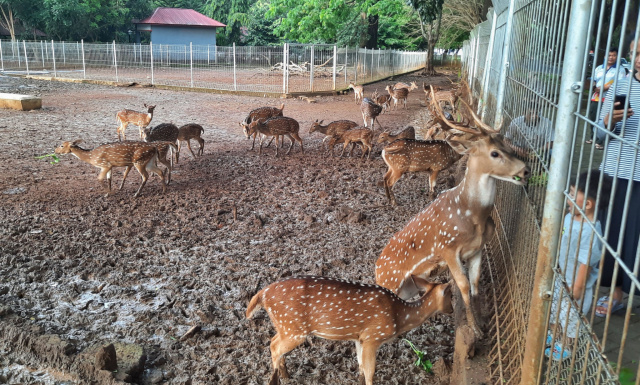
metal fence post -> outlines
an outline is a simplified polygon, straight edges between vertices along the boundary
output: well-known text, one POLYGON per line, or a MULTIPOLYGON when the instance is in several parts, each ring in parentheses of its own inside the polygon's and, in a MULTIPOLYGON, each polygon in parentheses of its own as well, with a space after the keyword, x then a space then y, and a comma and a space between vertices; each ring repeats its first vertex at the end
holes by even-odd
POLYGON ((24 40, 23 41, 23 45, 25 57, 25 61, 26 67, 27 75, 29 75, 28 55, 27 54, 26 44, 24 40))
POLYGON ((234 90, 237 90, 236 68, 236 45, 237 44, 233 43, 233 74, 234 90))
POLYGON ((377 69, 378 75, 380 78, 380 62, 381 50, 379 47, 378 53, 377 64, 377 69))
POLYGON ((524 357, 522 364, 522 385, 539 384, 539 372, 546 331, 546 317, 550 307, 553 285, 553 266, 556 260, 561 225, 563 220, 564 190, 570 166, 573 136, 576 125, 575 112, 582 92, 581 72, 588 34, 590 13, 592 0, 576 0, 571 3, 571 8, 565 52, 558 104, 558 111, 555 125, 556 129, 548 183, 546 193, 534 282, 527 329, 524 357))
POLYGON ((113 42, 113 52, 114 64, 115 68, 116 82, 118 82, 119 81, 118 76, 118 71, 116 54, 116 50, 115 39, 113 42))
POLYGON ((310 74, 310 89, 312 93, 314 90, 314 53, 315 49, 313 44, 311 47, 311 55, 310 74))
POLYGON ((483 78, 483 92, 481 110, 481 116, 483 120, 486 114, 489 91, 488 88, 489 80, 491 76, 491 67, 493 51, 493 47, 495 38, 496 25, 497 21, 497 15, 495 11, 491 11, 493 12, 492 24, 487 55, 486 57, 483 78))
POLYGON ((210 65, 210 47, 211 46, 207 45, 207 65, 210 65))
POLYGON ((151 41, 149 46, 150 48, 150 61, 151 79, 151 83, 153 86, 154 82, 154 70, 153 45, 151 41))
POLYGON ((371 78, 372 82, 374 78, 374 56, 375 50, 373 47, 371 50, 371 78))
POLYGON ((334 45, 333 62, 333 89, 335 92, 336 88, 336 80, 337 56, 337 47, 338 46, 334 45))
POLYGON ((62 41, 62 50, 63 60, 63 64, 66 65, 66 61, 65 46, 64 41, 62 41))
POLYGON ((500 77, 497 96, 496 113, 494 120, 495 127, 501 127, 503 120, 504 97, 506 85, 506 78, 509 67, 509 61, 510 49, 513 25, 513 20, 515 5, 515 0, 510 0, 507 22, 505 29, 504 45, 503 54, 501 62, 501 66, 502 70, 500 74, 500 77))
POLYGON ((285 68, 286 78, 285 76, 286 84, 286 92, 284 93, 289 93, 289 62, 290 48, 290 44, 288 43, 286 43, 286 61, 285 68))
POLYGON ((193 49, 192 42, 190 42, 190 82, 192 88, 194 87, 193 76, 193 49))
POLYGON ((41 40, 41 55, 43 70, 45 70, 45 56, 44 45, 44 41, 41 40))
POLYGON ((356 45, 355 52, 355 58, 354 62, 355 68, 355 84, 357 84, 358 80, 358 48, 356 45))
POLYGON ((349 45, 345 46, 345 54, 344 77, 345 84, 347 84, 348 80, 347 74, 348 64, 348 46, 349 45))
POLYGON ((52 52, 53 65, 54 77, 57 77, 56 63, 55 56, 55 51, 54 42, 55 41, 51 40, 52 52))
POLYGON ((81 47, 82 57, 83 75, 83 79, 86 79, 86 68, 85 59, 84 44, 82 39, 81 41, 81 47))
POLYGON ((0 38, 0 60, 1 70, 4 71, 4 64, 2 48, 2 42, 0 38))

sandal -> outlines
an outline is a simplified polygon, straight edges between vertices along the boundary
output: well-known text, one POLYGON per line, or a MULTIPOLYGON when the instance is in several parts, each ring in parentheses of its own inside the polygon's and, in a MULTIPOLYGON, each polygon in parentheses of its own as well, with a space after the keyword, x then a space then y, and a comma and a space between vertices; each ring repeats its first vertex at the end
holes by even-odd
POLYGON ((563 346, 560 342, 556 342, 553 346, 553 348, 546 348, 544 352, 546 357, 550 357, 557 361, 566 359, 571 357, 571 350, 568 348, 563 348, 563 346))
POLYGON ((596 304, 595 315, 599 317, 606 317, 607 313, 614 313, 625 308, 624 302, 613 299, 612 303, 612 307, 610 312, 608 308, 609 296, 604 296, 599 298, 596 304), (598 308, 605 309, 600 311, 598 308))
POLYGON ((603 150, 604 148, 604 146, 599 144, 596 144, 595 147, 597 150, 603 150))
POLYGON ((591 144, 594 142, 590 139, 588 140, 586 140, 585 143, 587 144, 591 144))

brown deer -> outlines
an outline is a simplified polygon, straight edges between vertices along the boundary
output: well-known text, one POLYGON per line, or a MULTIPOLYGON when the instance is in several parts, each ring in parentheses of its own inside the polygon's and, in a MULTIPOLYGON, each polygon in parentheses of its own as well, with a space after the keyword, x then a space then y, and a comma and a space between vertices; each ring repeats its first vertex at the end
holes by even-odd
POLYGON ((143 131, 150 123, 153 117, 153 113, 156 106, 154 105, 147 105, 145 102, 144 107, 148 108, 146 113, 125 109, 118 112, 116 116, 116 120, 119 125, 117 129, 118 136, 118 140, 126 140, 125 131, 128 125, 131 124, 138 126, 140 135, 140 138, 143 138, 143 131), (122 133, 122 139, 120 138, 122 133))
POLYGON ((377 90, 375 90, 372 94, 372 99, 374 102, 382 107, 382 114, 385 114, 388 110, 390 106, 391 97, 387 94, 379 94, 377 90))
POLYGON ((363 100, 364 94, 364 90, 362 85, 356 85, 352 82, 350 82, 348 88, 350 88, 354 90, 355 104, 360 104, 363 100))
POLYGON ((378 137, 377 144, 386 143, 390 143, 396 140, 401 139, 416 139, 414 127, 410 126, 400 132, 396 134, 392 134, 386 131, 382 132, 378 137))
MULTIPOLYGON (((280 108, 272 107, 261 107, 251 110, 246 118, 239 124, 243 129, 243 131, 248 140, 252 136, 248 134, 248 128, 249 124, 256 120, 261 119, 265 120, 274 117, 279 116, 283 116, 284 104, 281 104, 280 108)), ((257 132, 253 136, 253 141, 251 149, 252 150, 254 149, 257 132)), ((266 145, 269 146, 271 141, 266 145)))
POLYGON ((407 302, 388 290, 379 286, 321 277, 305 276, 291 278, 273 283, 258 292, 251 300, 246 311, 246 317, 251 318, 261 307, 266 310, 277 333, 271 340, 270 348, 273 370, 269 385, 279 385, 280 378, 289 378, 284 356, 306 340, 307 336, 312 335, 331 340, 355 340, 360 375, 366 385, 373 385, 376 357, 376 353, 380 346, 398 336, 423 324, 428 318, 437 313, 453 313, 450 283, 436 285, 419 278, 415 279, 415 285, 425 292, 420 298, 412 302, 407 302))
POLYGON ((408 90, 409 92, 413 90, 418 88, 418 87, 415 82, 416 81, 414 81, 409 84, 407 84, 403 82, 398 82, 392 86, 394 87, 392 88, 397 89, 404 88, 408 90))
POLYGON ((495 225, 490 216, 495 201, 497 180, 508 181, 518 185, 525 185, 529 175, 529 169, 502 140, 501 136, 484 124, 479 124, 477 129, 459 127, 474 135, 469 139, 448 140, 453 148, 461 154, 468 154, 467 168, 463 180, 455 187, 442 193, 389 240, 376 263, 376 283, 397 293, 402 298, 412 298, 416 290, 410 279, 412 275, 427 277, 441 266, 446 265, 459 288, 466 307, 467 320, 477 337, 482 336, 471 307, 471 297, 477 294, 483 245, 494 235, 495 225))
POLYGON ((370 120, 371 126, 372 131, 374 127, 374 122, 382 111, 382 107, 370 99, 368 98, 364 98, 360 106, 361 111, 365 127, 368 127, 367 120, 370 120))
POLYGON ((351 150, 348 155, 351 156, 356 143, 361 143, 362 147, 362 154, 361 159, 368 153, 367 157, 369 160, 372 151, 373 131, 365 127, 358 127, 346 131, 340 134, 334 134, 330 142, 330 146, 332 146, 339 142, 343 142, 343 148, 340 157, 342 157, 344 151, 349 144, 352 144, 351 150))
POLYGON ((394 104, 394 109, 397 109, 397 105, 400 100, 402 101, 405 109, 408 107, 406 107, 408 94, 409 93, 408 89, 404 88, 395 89, 388 85, 385 89, 393 100, 394 104))
MULTIPOLYGON (((331 139, 334 134, 341 134, 346 131, 358 126, 358 124, 352 121, 348 120, 342 120, 334 121, 324 126, 322 124, 323 120, 320 121, 316 120, 312 125, 309 130, 310 134, 314 132, 319 132, 325 135, 325 137, 321 143, 321 147, 324 153, 324 142, 331 139)), ((331 146, 330 149, 333 157, 333 146, 331 146)))
POLYGON ((72 142, 64 142, 54 150, 56 154, 66 154, 71 153, 81 160, 101 169, 98 179, 100 183, 107 177, 108 186, 107 197, 111 192, 112 167, 127 167, 120 189, 122 189, 127 173, 134 165, 142 177, 142 183, 133 197, 139 196, 140 192, 146 183, 149 171, 153 172, 160 176, 162 183, 162 191, 165 192, 166 188, 163 172, 157 165, 158 157, 158 150, 155 145, 143 142, 124 141, 105 144, 97 147, 92 150, 81 149, 78 145, 83 140, 76 140, 72 142))
POLYGON ((199 144, 199 148, 197 152, 197 156, 202 156, 205 142, 200 136, 205 132, 202 126, 194 123, 190 123, 180 127, 178 131, 178 136, 177 138, 178 150, 177 154, 178 156, 181 148, 181 142, 186 142, 188 148, 192 155, 195 160, 196 156, 192 150, 190 144, 190 139, 195 139, 199 144))
MULTIPOLYGON (((272 118, 265 120, 260 119, 252 122, 248 127, 248 134, 252 135, 257 132, 265 136, 275 136, 276 142, 276 157, 278 154, 278 145, 279 137, 286 136, 291 140, 291 144, 287 152, 288 155, 294 145, 294 140, 300 142, 301 152, 304 153, 303 143, 299 135, 299 123, 294 119, 287 117, 272 117, 272 118)), ((259 154, 261 154, 262 148, 262 142, 261 140, 259 154)))
MULTIPOLYGON (((166 168, 165 172, 167 176, 167 184, 170 184, 173 165, 173 159, 174 155, 177 164, 179 157, 179 151, 176 145, 178 134, 178 127, 171 123, 162 123, 150 129, 146 128, 143 133, 144 142, 155 143, 165 143, 158 146, 159 156, 159 162, 163 164, 166 168), (167 142, 173 144, 172 146, 166 145, 167 142), (167 159, 167 155, 169 155, 169 159, 167 159)), ((125 178, 128 173, 128 169, 125 173, 125 178)))

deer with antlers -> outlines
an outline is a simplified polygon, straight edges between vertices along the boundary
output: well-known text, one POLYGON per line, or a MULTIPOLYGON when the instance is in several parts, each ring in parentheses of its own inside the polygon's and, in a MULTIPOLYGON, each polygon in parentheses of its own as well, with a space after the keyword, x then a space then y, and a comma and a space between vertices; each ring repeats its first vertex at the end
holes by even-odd
POLYGON ((312 335, 333 340, 355 340, 360 375, 366 385, 373 385, 376 357, 376 353, 380 346, 401 334, 419 326, 435 313, 452 313, 452 309, 450 283, 435 285, 416 277, 414 284, 425 293, 418 299, 412 302, 405 301, 386 289, 376 285, 365 284, 321 277, 305 276, 286 279, 272 284, 259 291, 251 300, 246 311, 246 317, 251 318, 261 307, 266 310, 276 330, 276 335, 272 338, 270 347, 273 370, 269 385, 279 385, 280 377, 289 378, 284 355, 305 341, 307 336, 312 335))
POLYGON ((483 246, 494 235, 495 225, 490 216, 496 196, 496 184, 498 180, 506 181, 519 185, 525 185, 530 173, 529 169, 503 141, 497 131, 486 125, 476 116, 477 130, 446 121, 439 108, 434 108, 440 119, 452 128, 466 132, 472 135, 467 139, 450 139, 449 143, 459 154, 468 154, 467 168, 463 180, 455 187, 441 194, 391 238, 376 262, 376 283, 395 292, 402 298, 411 298, 417 290, 409 278, 414 275, 426 278, 440 266, 446 265, 459 288, 466 307, 467 320, 477 337, 483 335, 472 312, 471 297, 477 295, 483 246))
POLYGON ((377 117, 379 116, 383 109, 380 105, 376 104, 375 102, 368 98, 364 98, 360 106, 361 111, 365 127, 368 127, 368 121, 370 121, 372 131, 374 127, 374 121, 377 121, 377 117))
POLYGON ((153 117, 153 113, 156 106, 154 105, 147 105, 145 102, 144 107, 148 108, 146 113, 127 109, 119 111, 116 115, 116 120, 119 125, 117 129, 118 136, 118 140, 126 140, 125 131, 128 125, 131 124, 138 126, 140 135, 140 138, 143 138, 144 130, 150 123, 153 117))
POLYGON ((126 167, 125 173, 120 188, 121 190, 127 175, 130 169, 135 166, 142 178, 142 183, 133 197, 139 196, 140 192, 146 183, 149 171, 156 173, 162 179, 162 191, 165 192, 166 188, 163 172, 157 165, 159 155, 157 147, 154 144, 142 142, 125 141, 105 144, 97 147, 91 150, 82 149, 77 145, 83 141, 79 139, 72 142, 64 142, 54 150, 56 154, 66 154, 71 153, 79 159, 101 169, 98 179, 101 184, 106 177, 108 184, 107 197, 111 192, 112 167, 126 167))

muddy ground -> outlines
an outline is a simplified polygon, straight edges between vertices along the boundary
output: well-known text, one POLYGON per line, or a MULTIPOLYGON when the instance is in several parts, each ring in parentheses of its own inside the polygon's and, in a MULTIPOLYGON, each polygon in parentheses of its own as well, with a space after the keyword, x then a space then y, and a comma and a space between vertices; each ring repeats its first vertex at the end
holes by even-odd
MULTIPOLYGON (((271 372, 269 341, 274 331, 264 310, 253 320, 244 319, 247 302, 257 290, 278 279, 294 275, 312 274, 374 283, 374 262, 391 236, 428 203, 427 174, 404 176, 394 188, 400 207, 388 206, 382 188, 377 186, 386 169, 378 147, 371 161, 357 158, 324 158, 318 149, 322 135, 307 133, 314 119, 362 121, 352 94, 318 97, 315 103, 243 96, 54 82, 4 77, 0 79, 0 92, 16 92, 42 96, 44 109, 28 112, 0 110, 0 384, 66 384, 111 383, 115 378, 141 384, 264 384, 271 372), (158 177, 150 179, 139 198, 133 197, 141 178, 132 170, 123 189, 106 198, 97 181, 97 169, 68 154, 56 165, 34 157, 50 153, 63 141, 83 138, 86 149, 117 139, 114 113, 123 108, 142 110, 142 103, 157 104, 152 125, 170 121, 178 125, 194 122, 204 125, 205 155, 194 160, 184 151, 173 173, 173 181, 163 195, 158 177), (296 146, 290 155, 274 156, 273 144, 260 157, 237 125, 253 107, 285 103, 285 115, 299 120, 306 153, 296 146), (100 371, 94 366, 97 349, 114 343, 120 366, 116 371, 100 371), (202 328, 191 336, 180 338, 194 326, 202 328)), ((291 379, 284 384, 357 384, 358 367, 354 344, 313 338, 287 355, 291 379)), ((439 378, 412 365, 416 357, 401 338, 384 345, 377 354, 376 382, 380 384, 438 383, 439 378)), ((453 317, 441 314, 405 336, 433 360, 451 361, 453 346, 453 317)), ((378 118, 384 128, 395 130, 411 125, 423 127, 427 114, 421 89, 411 92, 407 110, 394 111, 378 118)), ((444 76, 426 79, 414 74, 392 79, 450 85, 444 76)), ((440 175, 437 189, 441 191, 454 185, 455 168, 440 175)), ((384 89, 385 83, 365 86, 365 94, 384 89)), ((137 138, 137 128, 129 127, 128 138, 137 138)), ((122 171, 116 171, 114 181, 120 182, 122 171)))

